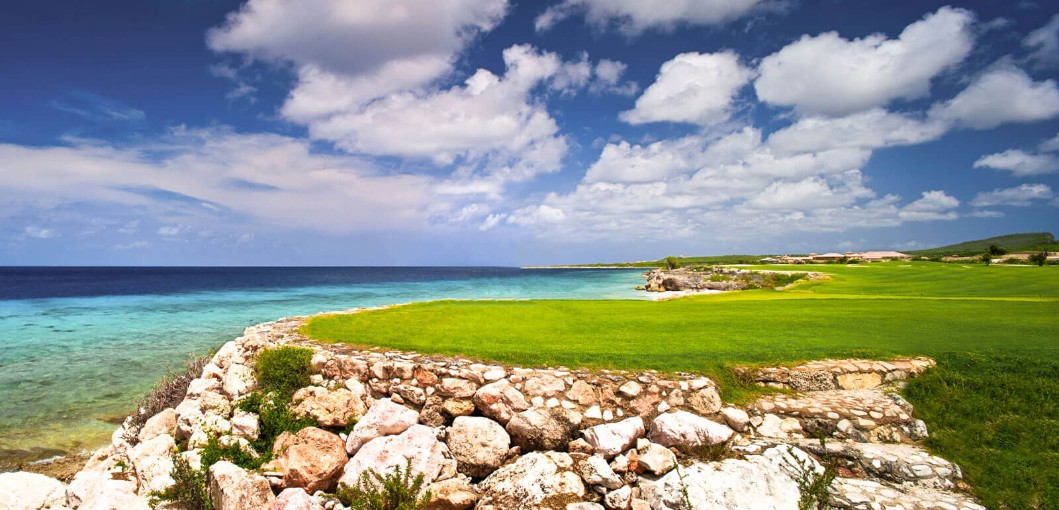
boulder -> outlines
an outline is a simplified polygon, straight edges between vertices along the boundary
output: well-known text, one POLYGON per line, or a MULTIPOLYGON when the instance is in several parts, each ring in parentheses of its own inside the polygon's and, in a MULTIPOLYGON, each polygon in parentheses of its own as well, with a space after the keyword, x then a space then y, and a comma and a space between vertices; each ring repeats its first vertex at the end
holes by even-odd
POLYGON ((214 510, 235 510, 268 508, 275 500, 268 480, 263 476, 251 473, 228 461, 220 461, 209 467, 209 493, 214 510))
POLYGON ((441 410, 447 415, 451 417, 466 416, 474 414, 475 406, 473 401, 466 399, 446 399, 441 404, 441 410))
POLYGON ((481 387, 474 395, 474 402, 482 414, 499 422, 503 425, 507 424, 515 413, 528 409, 530 406, 524 395, 517 390, 505 378, 481 387))
POLYGON ((621 479, 614 471, 603 457, 599 455, 592 455, 586 461, 581 464, 580 472, 583 480, 590 486, 600 486, 612 490, 622 487, 623 483, 621 479))
POLYGON ((420 474, 424 476, 424 485, 429 485, 437 479, 445 467, 448 450, 445 445, 437 440, 432 429, 422 425, 413 425, 401 434, 376 438, 361 447, 356 454, 345 466, 339 484, 354 486, 358 483, 361 474, 371 470, 378 474, 383 475, 390 473, 397 467, 405 468, 407 461, 411 459, 411 470, 414 476, 420 474))
POLYGON ((25 472, 14 472, 10 473, 0 473, 0 508, 7 510, 33 510, 65 507, 67 503, 66 489, 62 483, 57 480, 41 474, 25 472))
POLYGON ((734 510, 781 509, 797 510, 800 496, 797 474, 802 467, 819 472, 823 469, 803 451, 786 446, 779 446, 768 449, 760 455, 750 455, 742 459, 727 459, 719 462, 697 463, 672 471, 656 480, 640 478, 641 498, 649 502, 651 508, 686 508, 685 496, 693 508, 721 508, 734 510))
POLYGON ((259 416, 254 413, 250 413, 237 409, 233 413, 230 423, 233 435, 249 439, 257 439, 260 431, 260 423, 259 416))
POLYGON ((748 430, 750 419, 748 413, 742 409, 731 407, 726 407, 720 411, 727 425, 731 428, 739 432, 744 432, 748 430))
POLYGON ((585 439, 594 449, 597 454, 609 459, 625 451, 635 444, 636 439, 643 437, 645 431, 642 418, 638 416, 614 423, 597 425, 586 429, 583 433, 585 439))
POLYGON ((639 396, 643 390, 642 386, 638 382, 634 381, 628 381, 620 386, 617 392, 618 394, 628 398, 635 398, 639 396))
POLYGON ((333 487, 335 480, 348 459, 346 455, 345 444, 339 436, 315 427, 306 427, 289 438, 285 438, 282 444, 283 450, 278 453, 279 464, 282 468, 282 483, 284 487, 290 488, 294 487, 301 488, 310 493, 314 493, 319 490, 327 491, 333 487))
POLYGON ((285 489, 279 494, 268 510, 324 510, 305 490, 299 487, 285 489))
POLYGON ((140 443, 129 452, 128 456, 139 480, 139 494, 145 495, 155 491, 161 491, 173 484, 174 480, 171 476, 173 466, 171 455, 175 447, 174 437, 164 434, 140 443))
POLYGON ((454 398, 469 398, 473 396, 478 389, 478 385, 471 381, 465 379, 455 378, 443 378, 437 392, 442 396, 454 398))
POLYGON ((836 377, 837 385, 839 389, 847 390, 868 389, 874 388, 880 386, 883 382, 882 376, 878 373, 873 372, 861 373, 856 372, 852 373, 841 374, 836 377))
POLYGON ((223 371, 220 374, 220 379, 208 378, 197 378, 192 380, 189 384, 186 394, 187 397, 197 397, 206 392, 218 392, 223 391, 222 387, 223 371))
POLYGON ((147 496, 140 496, 136 495, 137 487, 135 482, 127 480, 112 479, 104 475, 95 485, 91 486, 89 491, 83 494, 83 498, 77 510, 147 510, 151 509, 147 496))
POLYGON ((624 486, 616 490, 607 493, 604 499, 604 506, 610 510, 624 510, 630 508, 630 501, 632 498, 632 489, 628 486, 624 486))
POLYGON ((641 473, 647 472, 655 475, 662 475, 667 473, 675 467, 677 462, 676 455, 667 448, 653 442, 649 442, 641 448, 637 448, 638 458, 636 468, 636 472, 641 473))
POLYGON ((478 500, 478 492, 471 483, 471 480, 464 476, 458 476, 446 480, 434 483, 427 487, 431 494, 431 499, 424 510, 465 510, 473 507, 478 500))
POLYGON ((583 501, 585 493, 585 488, 580 476, 574 470, 574 463, 569 454, 557 452, 532 452, 500 468, 479 484, 480 500, 476 508, 480 509, 511 510, 523 510, 535 509, 551 502, 564 501, 583 501))
POLYGON ((252 369, 242 364, 232 364, 226 369, 223 381, 223 390, 226 395, 232 398, 237 398, 246 394, 256 386, 256 380, 252 369))
POLYGON ((704 415, 711 415, 721 410, 722 402, 716 387, 711 384, 692 393, 687 396, 687 404, 697 413, 704 415))
POLYGON ((565 447, 575 436, 580 426, 582 419, 580 414, 564 408, 557 407, 549 409, 532 409, 518 413, 507 423, 506 430, 511 437, 512 443, 520 447, 523 452, 538 450, 559 450, 565 447))
POLYGON ((666 447, 671 447, 681 445, 697 446, 706 444, 710 445, 721 443, 728 440, 734 432, 729 427, 685 411, 677 411, 672 413, 659 415, 653 422, 651 432, 648 437, 651 441, 666 447))
POLYGON ((570 400, 584 406, 590 406, 596 404, 598 401, 596 394, 596 389, 590 384, 582 380, 577 380, 571 385, 571 389, 566 393, 566 397, 570 400))
POLYGON ((459 416, 455 419, 452 426, 447 429, 447 445, 458 464, 459 471, 473 477, 479 478, 487 476, 502 464, 506 458, 511 444, 509 434, 495 421, 482 417, 459 416))
POLYGON ((550 397, 555 396, 563 392, 566 388, 564 381, 554 376, 545 374, 538 377, 528 379, 524 384, 524 393, 531 397, 539 396, 542 397, 550 397))
POLYGON ((344 388, 333 391, 317 386, 310 386, 298 390, 293 396, 292 400, 295 404, 293 411, 297 414, 311 418, 323 427, 346 427, 350 420, 359 420, 366 410, 362 399, 357 397, 352 391, 344 388))
POLYGON ((346 452, 351 455, 355 454, 363 445, 376 438, 384 436, 400 434, 419 421, 419 414, 414 410, 393 402, 389 399, 385 398, 376 401, 356 424, 346 440, 346 452))
POLYGON ((149 418, 140 429, 138 436, 140 442, 147 441, 163 434, 174 435, 176 428, 177 412, 172 408, 168 408, 149 418))

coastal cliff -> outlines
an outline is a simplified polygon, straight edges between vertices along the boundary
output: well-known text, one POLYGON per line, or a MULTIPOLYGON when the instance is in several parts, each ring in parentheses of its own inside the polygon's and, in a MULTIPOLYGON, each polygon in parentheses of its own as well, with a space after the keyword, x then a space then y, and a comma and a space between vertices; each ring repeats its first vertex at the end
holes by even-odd
MULTIPOLYGON (((333 495, 340 485, 356 486, 364 473, 387 474, 403 467, 422 477, 422 490, 430 493, 429 509, 528 509, 799 508, 800 501, 840 508, 982 508, 963 492, 960 467, 928 453, 916 444, 929 433, 910 405, 894 391, 903 381, 934 365, 926 358, 880 361, 826 360, 800 366, 740 370, 743 379, 789 392, 767 395, 742 408, 722 403, 715 381, 694 374, 525 368, 399 351, 363 350, 309 341, 297 332, 305 318, 291 318, 253 326, 221 348, 187 387, 183 400, 137 425, 131 420, 114 432, 111 444, 97 451, 68 485, 30 472, 0 474, 0 509, 146 509, 153 495, 173 485, 181 465, 204 474, 204 489, 214 509, 346 509, 333 495), (255 453, 251 443, 264 433, 262 417, 243 408, 261 386, 254 368, 263 353, 285 345, 311 349, 309 382, 292 394, 292 410, 311 425, 277 437, 270 461, 257 469, 244 469, 228 458, 203 466, 211 443, 255 453)), ((173 502, 162 501, 157 508, 178 508, 173 502)))

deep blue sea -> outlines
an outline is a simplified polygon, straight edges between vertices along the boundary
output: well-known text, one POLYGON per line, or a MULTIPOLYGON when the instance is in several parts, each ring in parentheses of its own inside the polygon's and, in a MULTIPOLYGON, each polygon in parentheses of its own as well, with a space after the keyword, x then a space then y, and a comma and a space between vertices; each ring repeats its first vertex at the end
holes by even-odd
POLYGON ((283 317, 361 307, 439 299, 647 299, 633 288, 644 283, 639 270, 479 268, 137 268, 0 268, 0 471, 22 461, 90 449, 106 444, 117 423, 134 408, 137 401, 168 369, 178 369, 190 353, 206 353, 239 335, 246 326, 283 317))

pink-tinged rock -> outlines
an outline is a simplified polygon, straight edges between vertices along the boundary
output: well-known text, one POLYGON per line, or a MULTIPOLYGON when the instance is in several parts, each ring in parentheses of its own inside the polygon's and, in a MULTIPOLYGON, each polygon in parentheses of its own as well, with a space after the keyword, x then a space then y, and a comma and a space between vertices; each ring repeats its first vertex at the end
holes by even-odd
POLYGON ((233 435, 249 439, 258 439, 260 428, 260 423, 259 416, 254 413, 250 413, 237 409, 233 413, 230 423, 233 435))
POLYGON ((722 402, 716 387, 711 385, 692 393, 687 396, 687 404, 696 412, 705 415, 713 414, 719 411, 722 405, 722 402))
POLYGON ((521 448, 523 452, 538 450, 558 450, 567 445, 576 435, 582 421, 582 417, 579 413, 559 407, 548 409, 535 408, 518 413, 508 422, 506 429, 513 443, 521 448))
POLYGON ((424 510, 465 510, 473 507, 478 500, 478 492, 471 483, 470 479, 464 476, 459 476, 432 484, 426 488, 431 492, 431 500, 424 510))
POLYGON ((581 478, 576 472, 572 458, 569 454, 557 452, 532 452, 500 468, 478 485, 481 496, 477 509, 488 508, 510 510, 535 509, 545 507, 554 508, 544 502, 571 501, 582 501, 585 495, 585 487, 581 478))
POLYGON ((237 398, 246 394, 256 386, 256 380, 252 369, 242 364, 232 364, 227 369, 223 381, 223 390, 226 395, 232 398, 237 398))
POLYGON ((141 442, 149 440, 164 434, 173 435, 176 429, 177 412, 172 408, 168 408, 149 418, 141 428, 138 437, 141 442))
POLYGON ((559 394, 566 389, 564 381, 554 376, 548 375, 542 375, 542 376, 531 378, 526 381, 524 387, 525 394, 531 397, 537 396, 546 397, 551 397, 559 394))
POLYGON ((447 431, 447 445, 458 464, 459 471, 473 477, 481 478, 487 476, 502 464, 507 456, 511 442, 508 433, 495 421, 482 417, 461 416, 456 418, 447 431))
POLYGON ((728 407, 721 410, 721 413, 724 418, 727 425, 737 431, 741 432, 745 432, 748 428, 750 420, 749 416, 747 412, 738 408, 728 407))
POLYGON ((576 402, 581 405, 588 406, 596 404, 598 400, 596 396, 596 389, 590 384, 581 380, 576 380, 572 385, 570 390, 566 393, 566 397, 571 400, 576 402))
POLYGON ((660 415, 654 419, 649 437, 651 441, 666 447, 670 447, 685 444, 695 446, 705 444, 717 444, 726 441, 734 434, 733 430, 726 426, 685 411, 676 411, 676 412, 660 415))
POLYGON ((311 493, 321 490, 327 491, 334 486, 334 482, 348 459, 345 450, 345 444, 339 436, 315 427, 309 427, 301 430, 292 436, 283 440, 283 449, 279 454, 279 464, 283 469, 282 483, 284 487, 300 487, 311 493))
POLYGON ((618 422, 598 425, 586 429, 583 433, 585 440, 592 446, 596 453, 609 459, 625 451, 635 444, 636 439, 643 437, 645 432, 643 420, 638 416, 618 422))
POLYGON ((0 473, 0 508, 15 510, 36 510, 57 507, 65 507, 67 503, 66 490, 62 483, 57 480, 41 474, 25 472, 14 472, 12 473, 0 473))
POLYGON ((277 497, 268 510, 324 510, 303 488, 286 488, 277 497))
POLYGON ((638 448, 638 459, 636 471, 640 473, 649 472, 655 475, 663 475, 676 467, 677 460, 675 454, 667 448, 661 446, 652 442, 650 442, 642 448, 638 448))
POLYGON ((268 480, 263 476, 251 473, 227 461, 221 461, 212 465, 209 469, 209 494, 215 510, 236 510, 268 508, 275 500, 268 480))
POLYGON ((354 486, 358 483, 361 474, 371 470, 380 475, 388 474, 399 466, 404 469, 408 460, 411 459, 411 469, 413 477, 419 474, 424 475, 424 485, 428 485, 436 480, 446 463, 447 446, 437 440, 432 429, 422 425, 414 425, 400 435, 379 437, 362 446, 357 453, 346 465, 339 481, 339 487, 343 484, 354 486))
POLYGON ((357 420, 365 413, 366 409, 362 399, 358 398, 353 392, 347 389, 340 389, 333 391, 317 386, 311 386, 297 390, 293 396, 292 401, 296 403, 293 410, 296 414, 308 417, 316 421, 319 425, 327 427, 345 427, 351 419, 357 420))
POLYGON ((366 414, 359 420, 347 438, 345 447, 348 454, 353 455, 365 444, 379 437, 400 434, 419 421, 419 413, 402 405, 393 402, 389 399, 384 398, 376 401, 368 410, 366 414))
POLYGON ((135 481, 112 479, 104 476, 84 494, 78 507, 79 510, 147 510, 151 509, 147 496, 140 496, 136 494, 137 487, 135 481))
POLYGON ((442 396, 456 398, 471 398, 479 388, 477 384, 469 380, 458 378, 443 378, 437 392, 442 396))
POLYGON ((506 425, 515 413, 528 409, 530 405, 526 398, 505 379, 500 380, 483 386, 474 394, 474 401, 479 410, 486 416, 506 425))

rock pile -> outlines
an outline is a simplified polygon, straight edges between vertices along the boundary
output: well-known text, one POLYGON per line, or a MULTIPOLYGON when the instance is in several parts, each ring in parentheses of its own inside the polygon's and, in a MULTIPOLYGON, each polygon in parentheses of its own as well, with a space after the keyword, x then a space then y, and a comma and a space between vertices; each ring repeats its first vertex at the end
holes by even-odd
MULTIPOLYGON (((700 292, 709 291, 731 291, 755 288, 770 288, 777 285, 776 280, 779 275, 790 275, 790 273, 774 271, 758 271, 720 266, 712 267, 688 267, 669 270, 657 269, 643 273, 647 280, 642 290, 653 292, 682 291, 700 292)), ((812 279, 824 277, 815 273, 799 273, 798 275, 812 279)))
POLYGON ((364 472, 386 473, 409 466, 432 494, 431 509, 531 509, 796 508, 805 491, 804 483, 832 468, 841 471, 826 497, 836 508, 982 508, 954 489, 960 480, 960 468, 911 444, 927 432, 907 402, 881 385, 913 375, 932 363, 928 360, 896 360, 888 364, 853 360, 755 372, 763 384, 799 385, 804 371, 816 390, 800 395, 768 395, 744 409, 723 405, 714 381, 697 375, 513 367, 404 352, 358 351, 347 346, 313 344, 297 334, 302 319, 287 319, 248 328, 243 336, 225 345, 192 383, 183 402, 154 416, 137 432, 118 428, 110 445, 98 451, 68 486, 42 476, 22 473, 0 474, 0 509, 147 509, 149 495, 174 483, 172 451, 181 444, 180 460, 198 470, 203 446, 216 437, 224 445, 247 444, 259 435, 259 416, 239 410, 235 405, 256 387, 252 368, 257 351, 293 343, 314 349, 312 385, 295 393, 293 410, 318 424, 277 438, 272 461, 253 472, 223 460, 208 467, 208 490, 215 509, 339 509, 343 506, 330 496, 341 483, 354 485, 364 472), (881 380, 871 388, 856 377, 843 376, 874 373, 881 380), (805 439, 822 434, 834 438, 823 444, 805 439))

